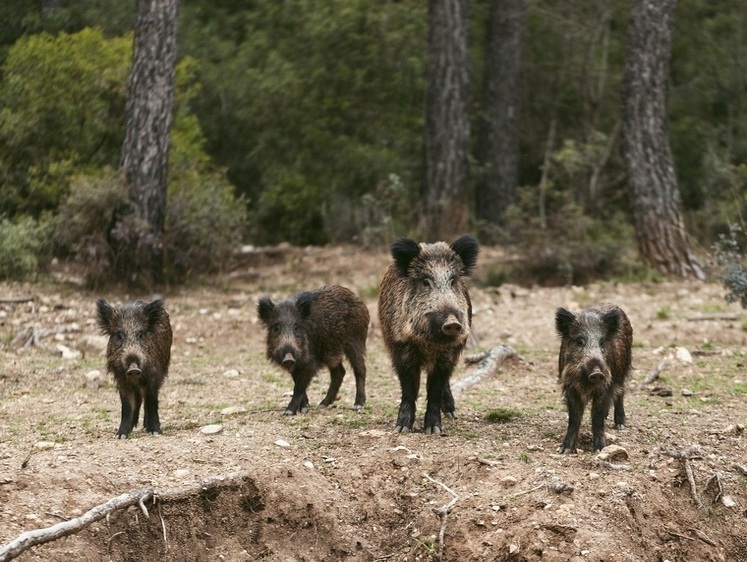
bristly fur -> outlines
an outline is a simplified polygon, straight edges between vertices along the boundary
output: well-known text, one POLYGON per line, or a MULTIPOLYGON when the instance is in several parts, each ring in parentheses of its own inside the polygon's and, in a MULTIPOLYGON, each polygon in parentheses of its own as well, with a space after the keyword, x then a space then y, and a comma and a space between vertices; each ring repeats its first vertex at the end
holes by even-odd
POLYGON ((465 279, 475 268, 479 247, 477 242, 471 235, 464 235, 450 245, 444 242, 426 244, 403 238, 396 239, 391 246, 393 260, 382 280, 379 293, 379 314, 384 341, 402 386, 402 401, 395 431, 408 431, 412 429, 421 371, 427 372, 429 393, 425 422, 426 433, 441 433, 440 407, 448 414, 454 414, 454 405, 449 386, 449 379, 470 334, 472 315, 472 307, 465 279))
POLYGON ((616 429, 623 428, 625 423, 624 396, 625 384, 631 370, 632 352, 632 328, 626 315, 619 307, 609 304, 600 304, 575 314, 563 308, 557 309, 555 317, 555 326, 561 341, 558 363, 558 379, 568 411, 569 418, 566 436, 559 450, 564 453, 575 452, 581 419, 586 405, 592 403, 592 429, 594 450, 604 448, 604 422, 610 408, 614 404, 614 421, 616 429))

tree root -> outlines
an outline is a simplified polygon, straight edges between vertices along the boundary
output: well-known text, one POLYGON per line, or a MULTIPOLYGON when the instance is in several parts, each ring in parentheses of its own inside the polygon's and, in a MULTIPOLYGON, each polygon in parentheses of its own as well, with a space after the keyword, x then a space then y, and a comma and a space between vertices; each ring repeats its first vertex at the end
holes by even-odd
POLYGON ((446 526, 447 516, 449 512, 456 502, 458 501, 459 497, 456 493, 444 484, 434 479, 424 472, 423 477, 436 484, 452 495, 452 499, 446 504, 438 508, 434 508, 435 513, 439 516, 441 524, 438 536, 438 556, 440 560, 443 557, 444 545, 444 539, 446 526))
MULTIPOLYGON (((66 536, 79 532, 95 522, 107 517, 115 511, 135 505, 139 506, 145 516, 149 517, 145 502, 152 500, 154 504, 158 499, 165 500, 172 500, 199 493, 210 489, 226 487, 235 485, 248 478, 248 474, 241 473, 209 478, 195 484, 178 489, 162 490, 150 486, 122 494, 105 502, 91 509, 79 517, 56 524, 50 527, 26 531, 10 542, 0 547, 0 562, 11 560, 31 547, 53 541, 66 536)), ((161 517, 164 540, 166 542, 166 528, 165 523, 161 517)))

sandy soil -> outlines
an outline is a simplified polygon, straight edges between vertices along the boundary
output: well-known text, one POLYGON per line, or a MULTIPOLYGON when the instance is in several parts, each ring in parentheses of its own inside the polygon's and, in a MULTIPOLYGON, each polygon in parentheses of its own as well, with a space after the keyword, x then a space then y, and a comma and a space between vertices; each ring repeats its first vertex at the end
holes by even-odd
MULTIPOLYGON (((745 350, 747 315, 736 305, 726 305, 719 285, 678 282, 617 284, 604 282, 583 288, 487 287, 482 283, 489 268, 504 259, 499 249, 483 248, 471 289, 476 337, 468 353, 508 343, 521 357, 506 361, 495 373, 456 395, 457 419, 445 420, 445 436, 393 434, 400 391, 383 348, 376 313, 376 288, 389 259, 385 252, 368 253, 356 247, 284 248, 246 254, 232 273, 199 286, 163 292, 174 329, 171 371, 160 397, 163 435, 152 438, 139 427, 127 441, 113 439, 119 422, 119 398, 104 365, 103 340, 95 324, 95 300, 102 295, 115 303, 152 296, 85 292, 72 274, 60 266, 57 281, 34 284, 0 284, 0 298, 32 296, 32 302, 0 304, 0 546, 28 530, 47 527, 75 517, 123 493, 154 485, 162 498, 145 504, 149 517, 137 506, 117 511, 76 534, 25 551, 19 560, 432 560, 444 560, 587 561, 747 561, 747 555, 747 380, 745 350), (362 412, 352 410, 354 386, 350 371, 334 407, 297 416, 282 416, 291 388, 290 376, 265 361, 263 331, 256 319, 256 300, 263 295, 278 297, 330 283, 344 284, 365 298, 372 316, 368 347, 368 402, 362 412), (617 432, 608 425, 608 441, 625 450, 623 457, 605 461, 591 451, 588 413, 582 427, 582 450, 577 456, 556 454, 568 420, 556 385, 558 344, 553 322, 556 306, 578 309, 601 300, 615 302, 627 311, 634 328, 634 370, 627 397, 628 428, 617 432), (201 481, 232 474, 227 486, 200 488, 201 481), (640 382, 666 360, 659 378, 645 387, 640 382), (450 504, 442 538, 438 510, 450 504), (209 425, 221 425, 217 434, 202 433, 209 425), (689 484, 685 466, 691 467, 695 488, 689 484)), ((308 392, 313 404, 322 399, 329 377, 323 371, 308 392)), ((452 381, 466 377, 475 367, 461 364, 452 381)))

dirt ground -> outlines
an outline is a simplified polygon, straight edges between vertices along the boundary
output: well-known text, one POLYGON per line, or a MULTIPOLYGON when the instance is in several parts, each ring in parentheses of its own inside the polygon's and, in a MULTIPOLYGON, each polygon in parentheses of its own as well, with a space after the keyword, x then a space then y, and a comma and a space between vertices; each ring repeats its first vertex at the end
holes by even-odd
MULTIPOLYGON (((486 287, 487 272, 504 258, 498 249, 483 248, 471 286, 475 338, 467 354, 507 343, 521 358, 506 360, 495 373, 456 395, 457 418, 444 420, 444 436, 393 434, 400 390, 383 348, 376 311, 376 287, 390 259, 385 252, 370 253, 354 247, 282 248, 246 253, 233 272, 209 283, 163 292, 174 330, 171 371, 161 394, 162 436, 152 437, 139 428, 126 440, 113 439, 119 423, 119 398, 104 365, 104 341, 95 324, 95 300, 102 296, 115 303, 153 295, 101 294, 84 291, 73 273, 60 265, 56 280, 35 284, 0 284, 0 298, 34 297, 32 302, 0 303, 0 546, 29 530, 48 527, 73 518, 121 494, 152 485, 162 494, 157 502, 120 510, 75 534, 25 551, 18 560, 292 560, 438 560, 441 545, 443 560, 582 561, 747 561, 747 381, 746 362, 747 314, 737 305, 727 305, 718 283, 599 283, 584 288, 486 287), (280 297, 333 282, 349 286, 366 300, 373 318, 368 343, 368 402, 360 413, 352 409, 354 386, 349 368, 336 406, 297 416, 282 416, 292 387, 290 377, 264 359, 264 333, 255 316, 259 296, 280 297), (615 431, 608 420, 607 440, 626 452, 606 460, 591 452, 588 412, 582 426, 582 450, 576 455, 557 455, 568 419, 556 384, 558 344, 553 315, 558 305, 578 309, 598 301, 615 302, 625 309, 634 327, 633 372, 626 397, 627 429, 615 431), (227 486, 200 486, 206 479, 231 475, 227 486), (641 382, 660 365, 662 374, 648 386, 641 382), (450 506, 444 525, 437 511, 450 506)), ((309 399, 318 404, 329 381, 324 371, 311 384, 309 399)), ((468 375, 476 367, 461 363, 451 383, 468 375)), ((420 397, 418 419, 425 413, 420 397)))

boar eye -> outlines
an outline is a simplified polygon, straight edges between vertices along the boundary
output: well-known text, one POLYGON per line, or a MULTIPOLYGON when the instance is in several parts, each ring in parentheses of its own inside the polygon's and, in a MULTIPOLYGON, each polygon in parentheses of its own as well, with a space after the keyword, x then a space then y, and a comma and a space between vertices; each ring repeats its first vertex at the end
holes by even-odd
POLYGON ((296 322, 293 327, 293 329, 294 335, 298 335, 300 331, 299 325, 296 322))
POLYGON ((452 276, 450 279, 450 283, 452 287, 455 287, 457 285, 459 278, 458 276, 452 276))
POLYGON ((115 342, 120 343, 124 340, 124 336, 122 332, 114 332, 111 337, 115 342))
POLYGON ((579 336, 574 339, 575 344, 579 346, 584 346, 586 342, 585 338, 583 336, 579 336))
POLYGON ((273 324, 271 328, 271 332, 276 335, 281 333, 281 328, 280 324, 273 324))
POLYGON ((137 340, 139 341, 143 341, 145 338, 145 332, 143 331, 139 331, 137 334, 137 340))
POLYGON ((427 278, 423 278, 421 282, 423 287, 426 288, 432 288, 433 286, 433 281, 429 278, 425 277, 427 278))

